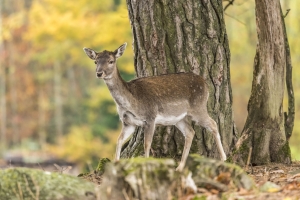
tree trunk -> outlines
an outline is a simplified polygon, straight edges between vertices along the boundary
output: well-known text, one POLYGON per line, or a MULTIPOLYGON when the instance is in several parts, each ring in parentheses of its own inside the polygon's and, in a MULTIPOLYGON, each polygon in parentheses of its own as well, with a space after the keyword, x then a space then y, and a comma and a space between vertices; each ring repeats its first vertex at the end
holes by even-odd
POLYGON ((47 135, 45 127, 46 127, 46 107, 45 105, 46 97, 44 89, 45 90, 44 84, 40 83, 39 82, 38 93, 38 128, 38 133, 39 143, 42 148, 45 146, 46 142, 47 135))
POLYGON ((16 145, 20 144, 21 139, 18 124, 18 109, 17 96, 16 87, 17 89, 16 82, 16 73, 15 75, 16 69, 15 56, 14 51, 15 53, 15 48, 11 42, 8 42, 6 47, 9 54, 10 55, 7 62, 9 67, 8 72, 8 82, 9 88, 8 86, 10 97, 10 106, 11 114, 10 123, 12 131, 12 142, 15 146, 16 145))
POLYGON ((58 60, 54 65, 54 97, 55 111, 54 117, 55 117, 56 135, 59 137, 57 138, 61 138, 63 134, 63 112, 62 103, 61 84, 61 64, 58 60))
MULTIPOLYGON (((208 110, 212 118, 217 122, 225 152, 228 154, 235 143, 237 136, 237 131, 233 122, 232 109, 232 98, 229 67, 230 55, 227 36, 224 23, 222 2, 221 0, 183 1, 178 0, 172 1, 163 1, 145 0, 141 1, 127 0, 127 2, 134 40, 133 44, 135 57, 134 61, 137 77, 141 77, 181 72, 191 72, 202 75, 206 81, 210 91, 210 95, 208 105, 208 110)), ((173 126, 168 127, 156 127, 151 150, 152 156, 157 157, 165 157, 180 158, 181 156, 184 144, 184 136, 173 126)), ((220 158, 213 136, 204 129, 195 125, 194 128, 196 132, 190 152, 216 158, 220 158)), ((138 128, 131 139, 123 146, 121 157, 125 158, 137 156, 144 154, 143 143, 143 132, 142 128, 138 128)))
POLYGON ((251 164, 263 164, 271 162, 290 163, 291 161, 290 149, 286 137, 284 124, 283 103, 285 80, 286 54, 284 32, 284 22, 282 18, 281 9, 279 0, 256 0, 256 16, 258 40, 254 65, 252 88, 251 96, 248 105, 248 116, 240 139, 237 144, 237 152, 233 157, 234 161, 245 164, 249 153, 249 149, 252 148, 251 164))
POLYGON ((6 68, 3 64, 4 52, 3 40, 2 33, 3 26, 2 25, 2 16, 3 2, 0 1, 0 56, 1 54, 0 61, 0 121, 0 154, 4 150, 7 143, 6 126, 7 126, 6 121, 6 68))

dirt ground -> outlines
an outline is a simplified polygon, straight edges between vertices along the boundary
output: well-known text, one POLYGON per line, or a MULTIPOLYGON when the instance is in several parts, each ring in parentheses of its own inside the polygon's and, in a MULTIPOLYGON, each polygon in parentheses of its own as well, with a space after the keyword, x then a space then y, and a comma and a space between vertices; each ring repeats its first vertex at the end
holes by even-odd
POLYGON ((249 167, 245 170, 255 181, 259 189, 262 189, 262 186, 268 181, 274 183, 279 186, 277 190, 274 186, 270 188, 266 191, 260 193, 256 195, 252 193, 243 195, 244 199, 258 199, 264 200, 266 199, 271 200, 284 199, 289 200, 300 199, 300 161, 291 163, 291 165, 277 164, 273 163, 268 165, 249 167))

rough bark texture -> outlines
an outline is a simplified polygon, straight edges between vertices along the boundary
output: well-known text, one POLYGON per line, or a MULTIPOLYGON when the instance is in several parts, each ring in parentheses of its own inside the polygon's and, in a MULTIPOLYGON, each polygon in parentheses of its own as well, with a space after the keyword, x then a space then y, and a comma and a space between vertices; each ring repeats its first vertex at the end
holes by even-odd
MULTIPOLYGON (((210 96, 208 104, 208 110, 212 118, 217 122, 225 152, 228 154, 235 143, 237 136, 237 132, 233 121, 232 110, 232 98, 229 67, 230 55, 227 36, 224 23, 222 1, 220 0, 202 0, 198 1, 188 0, 163 1, 145 0, 141 1, 131 0, 127 0, 128 7, 134 40, 133 45, 135 57, 134 61, 137 77, 141 77, 157 75, 180 72, 191 72, 202 75, 208 84, 210 92, 210 96)), ((155 132, 151 150, 152 156, 157 157, 165 157, 180 158, 184 144, 184 136, 173 126, 171 127, 157 127, 155 132)), ((198 126, 193 126, 196 132, 190 152, 216 158, 220 158, 217 150, 213 136, 204 129, 198 126)), ((124 145, 121 157, 125 158, 137 156, 144 154, 143 145, 143 132, 142 128, 138 128, 129 142, 124 145)))
POLYGON ((283 103, 285 80, 286 54, 283 22, 279 0, 256 0, 256 15, 258 42, 254 64, 254 69, 251 95, 248 106, 248 115, 245 126, 240 139, 237 144, 237 151, 233 159, 241 164, 245 164, 249 153, 249 148, 253 148, 251 159, 251 164, 264 164, 270 162, 290 163, 291 159, 289 146, 285 133, 283 108, 283 103))
MULTIPOLYGON (((290 50, 287 34, 285 24, 283 21, 283 29, 285 42, 286 58, 286 83, 288 98, 288 112, 286 112, 284 113, 285 119, 285 133, 288 141, 290 139, 294 127, 295 111, 295 103, 293 86, 292 81, 292 72, 293 66, 292 66, 290 50)), ((283 14, 281 9, 281 14, 284 21, 284 19, 283 14)), ((288 13, 285 15, 286 16, 288 13)))

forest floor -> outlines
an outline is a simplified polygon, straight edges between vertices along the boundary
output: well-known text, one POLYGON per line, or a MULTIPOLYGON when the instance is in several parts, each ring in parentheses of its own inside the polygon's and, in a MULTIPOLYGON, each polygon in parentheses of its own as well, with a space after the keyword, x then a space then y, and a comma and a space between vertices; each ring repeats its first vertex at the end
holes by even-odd
POLYGON ((239 194, 244 199, 267 200, 265 199, 272 200, 283 200, 281 199, 289 200, 300 199, 300 161, 296 161, 290 165, 278 164, 274 163, 267 165, 249 167, 245 170, 254 180, 258 188, 259 189, 264 191, 257 193, 253 191, 247 192, 249 191, 240 191, 236 194, 239 194), (266 188, 262 188, 266 182, 276 183, 275 184, 280 187, 272 186, 266 188))
MULTIPOLYGON (((197 194, 193 193, 186 193, 179 198, 179 200, 184 200, 203 199, 203 197, 208 200, 217 200, 221 199, 232 200, 294 200, 300 200, 300 161, 296 161, 289 165, 280 164, 272 163, 268 165, 256 166, 251 166, 243 169, 254 179, 257 188, 249 191, 242 188, 238 190, 236 189, 230 190, 224 193, 222 193, 215 189, 199 188, 197 194)), ((97 184, 101 184, 102 177, 94 174, 89 175, 84 178, 97 184)))
MULTIPOLYGON (((226 196, 230 199, 257 200, 300 200, 300 161, 296 161, 289 165, 280 164, 272 163, 268 165, 256 166, 250 166, 246 169, 244 169, 254 180, 256 184, 257 188, 258 189, 249 191, 242 189, 234 192, 228 191, 226 196)), ((216 199, 220 199, 220 194, 218 194, 218 191, 213 191, 206 190, 201 188, 200 191, 206 193, 207 199, 213 200, 216 199)))

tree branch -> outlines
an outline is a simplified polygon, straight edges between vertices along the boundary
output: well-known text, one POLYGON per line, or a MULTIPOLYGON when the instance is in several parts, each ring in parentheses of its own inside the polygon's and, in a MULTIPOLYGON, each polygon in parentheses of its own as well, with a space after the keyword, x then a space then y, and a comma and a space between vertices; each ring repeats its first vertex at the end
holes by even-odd
POLYGON ((232 16, 227 14, 228 13, 225 13, 223 14, 233 19, 246 26, 246 24, 238 19, 232 16))
POLYGON ((227 5, 224 7, 224 11, 230 6, 234 4, 232 3, 236 0, 227 0, 229 1, 227 5))
POLYGON ((291 9, 287 9, 286 14, 282 17, 284 18, 288 15, 291 9))

